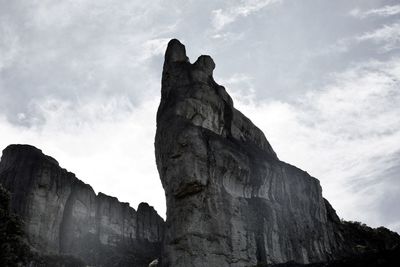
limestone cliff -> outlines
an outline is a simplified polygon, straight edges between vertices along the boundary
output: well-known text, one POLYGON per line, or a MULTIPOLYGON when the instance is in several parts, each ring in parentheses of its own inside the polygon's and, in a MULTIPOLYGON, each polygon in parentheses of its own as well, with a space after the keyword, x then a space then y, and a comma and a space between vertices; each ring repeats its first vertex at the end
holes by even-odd
POLYGON ((232 100, 224 88, 215 82, 212 75, 215 64, 209 56, 201 56, 192 65, 186 55, 185 47, 177 40, 171 40, 166 51, 162 80, 161 102, 157 114, 157 130, 155 144, 157 166, 165 192, 167 204, 167 217, 162 266, 178 267, 251 266, 262 263, 280 263, 290 261, 301 263, 325 261, 352 250, 353 243, 346 241, 346 231, 342 231, 342 225, 335 212, 323 197, 319 181, 300 169, 279 160, 276 154, 262 132, 246 117, 234 108, 232 100))
POLYGON ((31 246, 41 253, 48 254, 70 254, 80 258, 90 265, 103 266, 123 266, 134 263, 138 266, 146 266, 152 260, 159 257, 164 222, 154 209, 145 203, 141 203, 136 211, 127 204, 119 202, 117 198, 100 193, 96 195, 92 188, 78 179, 71 173, 60 167, 56 160, 43 154, 39 149, 26 145, 10 145, 4 150, 0 164, 0 183, 11 192, 11 209, 25 221, 26 230, 31 246))

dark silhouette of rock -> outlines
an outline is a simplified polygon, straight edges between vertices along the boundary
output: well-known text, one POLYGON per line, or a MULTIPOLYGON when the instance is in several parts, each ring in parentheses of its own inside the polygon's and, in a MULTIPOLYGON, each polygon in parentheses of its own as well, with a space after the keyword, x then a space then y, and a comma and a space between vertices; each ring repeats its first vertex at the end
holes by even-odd
POLYGON ((23 223, 21 219, 14 214, 10 212, 10 196, 8 191, 0 185, 0 262, 1 266, 14 267, 23 266, 28 264, 32 260, 33 256, 30 250, 27 240, 26 236, 23 230, 23 223))
POLYGON ((341 259, 324 262, 313 263, 307 264, 302 264, 291 262, 284 263, 271 265, 272 264, 260 264, 254 267, 396 267, 400 266, 400 247, 396 247, 392 249, 361 253, 357 255, 348 256, 341 259))
MULTIPOLYGON (((215 82, 212 75, 215 65, 210 56, 200 56, 195 63, 191 64, 186 54, 184 45, 174 39, 169 42, 166 52, 162 78, 161 102, 157 114, 157 130, 155 144, 157 166, 165 192, 167 204, 167 216, 165 238, 163 249, 162 266, 180 267, 201 266, 213 267, 222 266, 253 266, 259 263, 281 263, 291 261, 304 264, 325 261, 356 252, 358 241, 352 240, 330 204, 322 196, 322 191, 319 181, 300 169, 279 160, 276 154, 262 132, 246 117, 234 108, 232 100, 224 88, 215 82)), ((395 243, 400 241, 393 232, 395 243)), ((376 248, 378 243, 370 242, 376 248)))
POLYGON ((112 266, 130 266, 134 263, 138 266, 146 266, 160 254, 160 245, 163 235, 163 220, 152 207, 145 203, 141 203, 136 211, 127 204, 119 202, 117 198, 100 193, 96 195, 92 188, 78 179, 71 173, 60 167, 56 160, 43 154, 40 149, 27 145, 10 145, 4 150, 0 165, 0 183, 11 192, 11 210, 25 221, 25 229, 31 246, 41 253, 54 255, 61 254, 69 254, 81 259, 91 265, 112 266))

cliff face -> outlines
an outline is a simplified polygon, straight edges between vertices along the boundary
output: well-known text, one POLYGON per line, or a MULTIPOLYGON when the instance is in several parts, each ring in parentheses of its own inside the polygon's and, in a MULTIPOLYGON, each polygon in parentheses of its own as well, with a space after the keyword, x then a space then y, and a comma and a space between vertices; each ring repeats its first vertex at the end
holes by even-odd
POLYGON ((126 203, 121 203, 115 198, 100 193, 96 195, 92 188, 75 177, 75 175, 61 168, 56 160, 43 154, 39 149, 25 145, 11 145, 4 150, 0 165, 0 183, 11 192, 11 210, 21 216, 24 221, 30 244, 41 253, 52 254, 70 254, 82 259, 88 264, 106 266, 120 262, 122 266, 124 261, 133 262, 140 266, 146 266, 152 260, 159 257, 164 222, 154 209, 145 203, 141 203, 136 211, 126 203))
POLYGON ((363 259, 365 255, 378 262, 390 249, 389 258, 400 246, 400 236, 384 228, 373 229, 358 223, 342 222, 327 200, 323 198, 319 181, 301 170, 280 160, 260 129, 234 107, 232 100, 223 87, 215 82, 212 75, 215 64, 209 56, 200 56, 193 65, 188 60, 184 47, 178 40, 171 40, 166 51, 162 82, 162 95, 157 117, 157 130, 155 144, 157 166, 165 192, 167 203, 167 220, 166 225, 153 208, 144 202, 140 204, 137 211, 115 198, 100 193, 96 195, 91 187, 76 178, 74 174, 61 168, 56 160, 43 154, 39 149, 26 145, 12 145, 4 149, 0 164, 0 182, 11 194, 11 209, 25 221, 25 229, 31 246, 42 254, 69 254, 84 260, 86 264, 93 266, 147 266, 153 259, 160 258, 162 266, 177 267, 228 267, 261 266, 292 261, 304 264, 357 255, 353 260, 363 259))
POLYGON ((167 217, 163 259, 163 266, 251 266, 262 262, 269 263, 278 263, 292 261, 303 263, 323 261, 342 255, 344 250, 352 251, 351 244, 344 242, 346 235, 341 229, 341 223, 335 212, 327 201, 323 199, 319 181, 300 169, 279 160, 263 133, 247 118, 234 108, 232 100, 223 87, 215 82, 212 75, 215 64, 209 56, 200 56, 195 63, 191 64, 186 55, 185 48, 178 40, 171 40, 166 51, 162 82, 162 95, 157 117, 157 130, 155 144, 157 166, 166 195, 167 205, 167 217))

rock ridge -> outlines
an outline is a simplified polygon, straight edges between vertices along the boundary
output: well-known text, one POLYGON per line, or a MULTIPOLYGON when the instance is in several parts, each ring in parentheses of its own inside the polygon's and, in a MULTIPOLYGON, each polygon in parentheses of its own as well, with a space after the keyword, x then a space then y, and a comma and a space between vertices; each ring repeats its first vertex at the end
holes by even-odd
POLYGON ((0 164, 0 182, 11 194, 11 209, 25 221, 26 229, 30 245, 39 252, 46 254, 70 254, 82 259, 88 264, 95 265, 108 266, 107 261, 112 259, 113 263, 133 258, 137 266, 146 266, 152 260, 159 257, 160 245, 163 235, 164 222, 154 209, 146 203, 139 204, 137 211, 125 203, 119 202, 117 198, 109 196, 101 192, 96 195, 91 186, 76 178, 74 174, 60 167, 57 161, 51 157, 43 154, 41 150, 29 145, 9 145, 3 152, 0 164))

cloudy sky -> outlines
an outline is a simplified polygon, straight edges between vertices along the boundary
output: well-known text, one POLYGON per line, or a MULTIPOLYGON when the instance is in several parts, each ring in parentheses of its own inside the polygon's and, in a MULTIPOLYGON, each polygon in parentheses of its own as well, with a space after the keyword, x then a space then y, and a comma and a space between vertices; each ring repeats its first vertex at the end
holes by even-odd
POLYGON ((334 205, 340 217, 364 222, 373 226, 385 226, 400 232, 400 3, 395 0, 238 0, 224 1, 172 0, 133 1, 89 0, 54 1, 46 0, 16 1, 0 0, 0 148, 12 143, 30 143, 57 159, 62 166, 73 172, 83 181, 92 185, 95 191, 113 195, 135 207, 142 201, 149 202, 165 217, 164 193, 157 173, 154 156, 155 115, 160 97, 160 83, 164 52, 169 39, 178 38, 185 44, 192 63, 201 54, 210 54, 216 62, 215 80, 225 86, 238 107, 263 130, 280 158, 307 171, 321 181, 324 196, 334 205))

